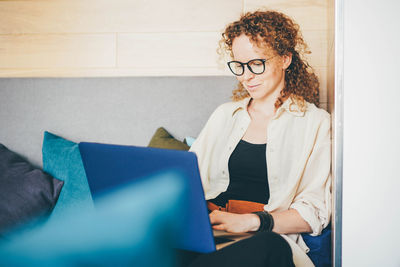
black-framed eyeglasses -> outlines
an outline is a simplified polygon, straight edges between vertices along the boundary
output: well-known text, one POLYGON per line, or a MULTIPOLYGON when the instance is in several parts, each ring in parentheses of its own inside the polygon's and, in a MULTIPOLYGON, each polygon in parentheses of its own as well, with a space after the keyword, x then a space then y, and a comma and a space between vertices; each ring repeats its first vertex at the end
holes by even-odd
POLYGON ((244 63, 237 61, 231 61, 227 63, 229 68, 234 75, 239 76, 243 75, 245 70, 244 68, 246 64, 248 68, 252 73, 253 73, 257 75, 262 74, 265 70, 265 63, 266 61, 271 59, 272 57, 268 59, 255 59, 251 60, 246 63, 244 63))

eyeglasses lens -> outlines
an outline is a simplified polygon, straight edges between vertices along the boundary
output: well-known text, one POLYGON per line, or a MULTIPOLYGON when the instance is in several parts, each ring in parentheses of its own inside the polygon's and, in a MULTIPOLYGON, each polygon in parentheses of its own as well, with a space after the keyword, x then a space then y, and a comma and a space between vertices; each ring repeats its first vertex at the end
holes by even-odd
POLYGON ((252 60, 247 63, 243 63, 236 61, 232 61, 228 63, 229 67, 234 74, 238 76, 239 76, 243 75, 244 71, 245 65, 247 65, 249 70, 253 73, 256 74, 262 74, 265 70, 265 65, 263 60, 257 59, 253 59, 255 60, 252 60))
POLYGON ((249 62, 248 65, 253 73, 258 74, 260 74, 264 72, 264 65, 263 61, 259 60, 253 60, 249 62))
POLYGON ((245 66, 238 62, 230 62, 230 67, 232 71, 235 75, 242 75, 244 71, 243 67, 245 66))

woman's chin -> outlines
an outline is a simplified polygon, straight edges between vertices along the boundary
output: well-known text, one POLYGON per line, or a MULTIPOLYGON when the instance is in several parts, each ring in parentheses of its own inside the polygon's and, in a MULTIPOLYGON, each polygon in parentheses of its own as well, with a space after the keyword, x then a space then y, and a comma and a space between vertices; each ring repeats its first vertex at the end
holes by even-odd
POLYGON ((261 96, 257 90, 247 90, 247 91, 251 98, 256 99, 260 98, 261 96))

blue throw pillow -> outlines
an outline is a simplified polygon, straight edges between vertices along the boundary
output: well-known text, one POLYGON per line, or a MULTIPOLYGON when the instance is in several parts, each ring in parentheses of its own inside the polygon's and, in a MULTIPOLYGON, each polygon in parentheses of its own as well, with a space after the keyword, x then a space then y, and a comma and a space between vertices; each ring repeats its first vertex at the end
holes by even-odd
POLYGON ((82 161, 79 149, 78 144, 70 141, 46 131, 44 137, 42 150, 43 160, 43 169, 52 176, 60 180, 64 181, 64 185, 59 196, 57 203, 52 212, 50 219, 54 217, 63 216, 65 211, 71 209, 93 209, 93 203, 83 164, 82 161))
POLYGON ((185 142, 190 148, 194 142, 196 139, 196 138, 188 136, 188 138, 187 136, 184 140, 184 144, 185 142))
POLYGON ((312 236, 308 234, 301 234, 304 240, 310 250, 307 254, 313 262, 316 267, 328 267, 332 266, 331 238, 331 223, 322 231, 321 235, 316 236, 312 236))
POLYGON ((185 184, 186 176, 180 172, 172 171, 165 171, 161 174, 156 175, 128 184, 97 199, 96 209, 89 212, 81 210, 68 211, 63 218, 59 217, 54 219, 53 223, 15 237, 12 242, 0 243, 0 266, 141 266, 145 267, 156 266, 175 266, 173 248, 175 239, 182 227, 183 219, 188 211, 186 204, 188 189, 185 184))

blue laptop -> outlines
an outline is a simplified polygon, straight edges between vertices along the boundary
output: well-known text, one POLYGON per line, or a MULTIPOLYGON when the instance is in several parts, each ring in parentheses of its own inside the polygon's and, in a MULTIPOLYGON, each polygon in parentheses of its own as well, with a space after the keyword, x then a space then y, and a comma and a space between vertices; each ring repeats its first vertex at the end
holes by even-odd
POLYGON ((183 250, 204 253, 212 252, 216 249, 206 203, 199 173, 196 155, 191 152, 132 146, 127 146, 81 142, 79 146, 89 185, 95 203, 97 198, 108 191, 132 182, 136 179, 141 179, 160 172, 172 169, 181 171, 187 178, 187 186, 189 191, 188 208, 186 222, 181 236, 177 242, 177 248, 183 250))

